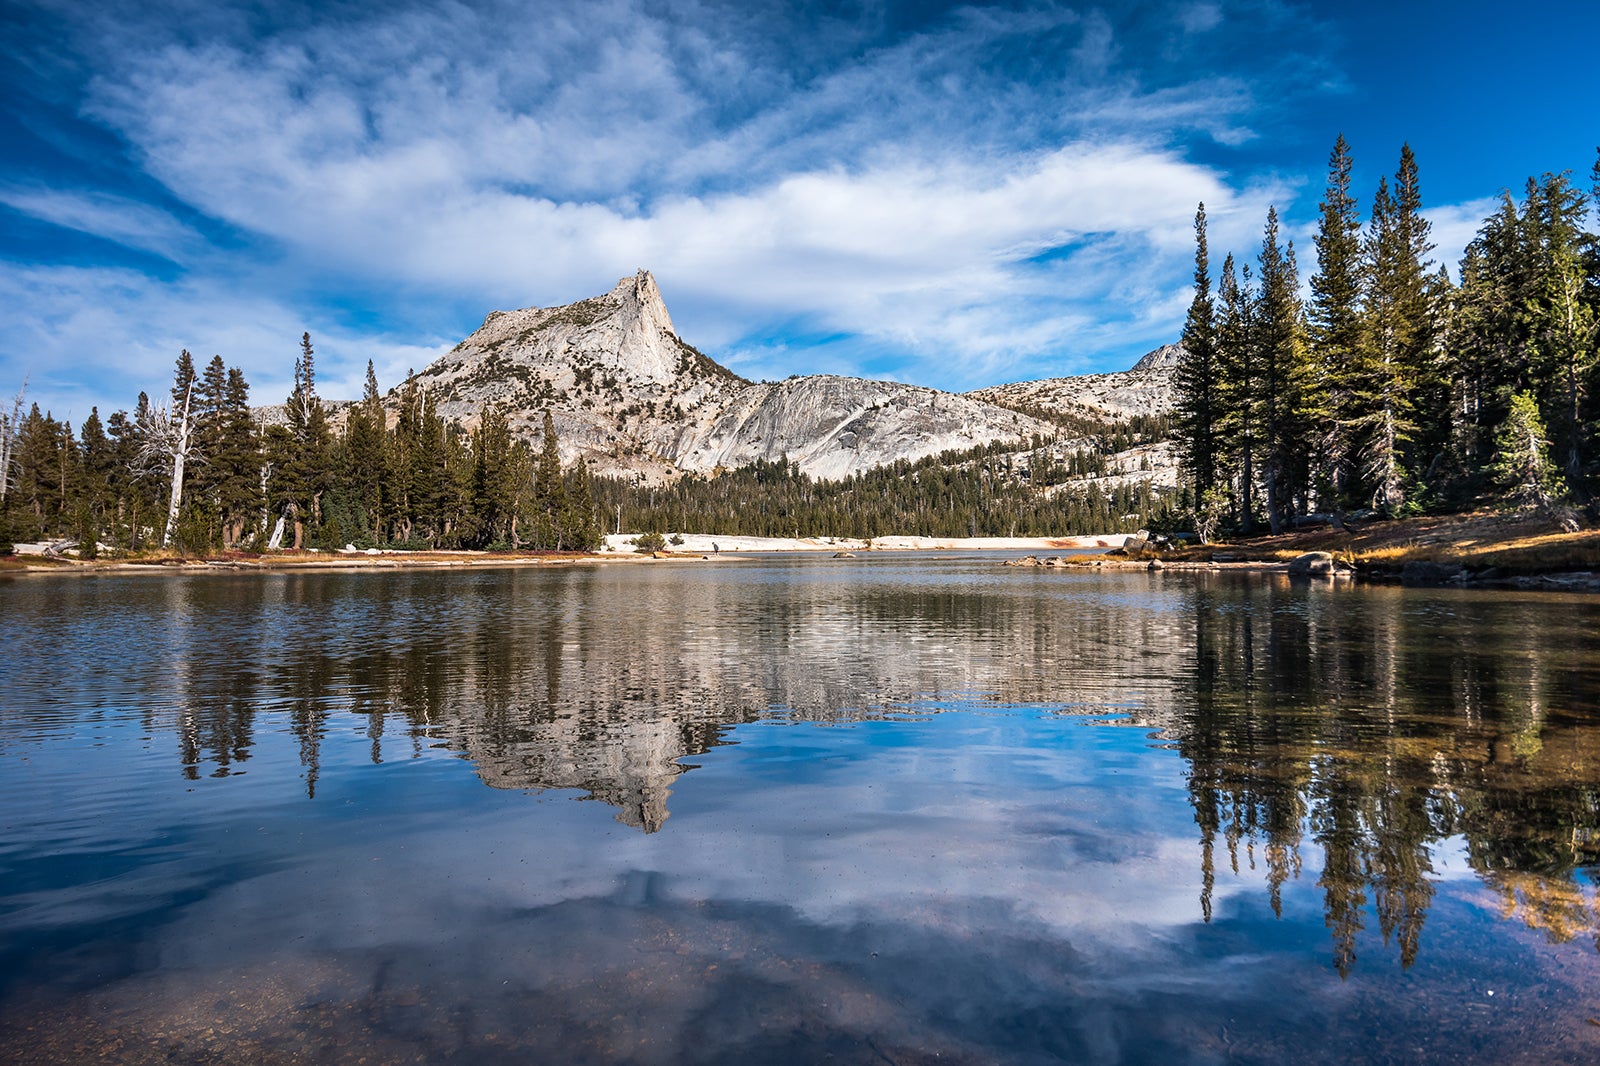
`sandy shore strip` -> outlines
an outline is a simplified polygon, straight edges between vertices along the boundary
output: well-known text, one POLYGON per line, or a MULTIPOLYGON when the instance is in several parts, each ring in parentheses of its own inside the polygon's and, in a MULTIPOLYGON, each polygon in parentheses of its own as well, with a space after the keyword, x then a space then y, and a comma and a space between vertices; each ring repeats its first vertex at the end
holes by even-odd
MULTIPOLYGON (((609 561, 648 561, 650 556, 637 553, 633 542, 639 533, 609 534, 601 551, 593 553, 491 553, 467 550, 408 551, 391 549, 352 549, 254 554, 232 553, 210 558, 152 557, 116 558, 108 546, 98 560, 79 560, 74 552, 46 553, 57 545, 18 543, 15 555, 0 561, 0 574, 95 574, 257 570, 414 569, 456 567, 504 567, 595 563, 609 561)), ((891 551, 1093 552, 1121 546, 1126 536, 1031 538, 942 538, 901 536, 876 538, 870 542, 852 538, 774 538, 681 533, 682 544, 667 544, 666 557, 714 557, 775 552, 825 553, 891 551)))
MULTIPOLYGON (((1048 552, 1101 550, 1121 546, 1127 538, 1123 535, 1016 538, 953 538, 902 536, 883 536, 868 541, 852 538, 779 538, 680 533, 682 543, 669 543, 667 549, 671 553, 802 552, 860 552, 877 550, 992 551, 1043 551, 1048 552)), ((636 533, 607 534, 607 547, 613 552, 633 552, 636 533)))

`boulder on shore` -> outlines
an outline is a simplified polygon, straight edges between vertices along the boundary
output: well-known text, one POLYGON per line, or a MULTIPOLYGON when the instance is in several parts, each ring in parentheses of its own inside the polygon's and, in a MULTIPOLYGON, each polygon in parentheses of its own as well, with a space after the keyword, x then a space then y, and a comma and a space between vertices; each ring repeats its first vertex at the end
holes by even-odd
POLYGON ((1300 555, 1289 563, 1288 574, 1292 577, 1326 576, 1331 577, 1335 572, 1335 565, 1333 557, 1330 553, 1321 551, 1311 551, 1300 555))

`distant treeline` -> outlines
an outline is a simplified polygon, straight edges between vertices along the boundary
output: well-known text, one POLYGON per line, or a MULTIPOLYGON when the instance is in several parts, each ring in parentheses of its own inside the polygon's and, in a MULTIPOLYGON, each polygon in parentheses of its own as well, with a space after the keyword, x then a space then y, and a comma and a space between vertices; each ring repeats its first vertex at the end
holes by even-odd
POLYGON ((488 405, 472 433, 441 418, 429 393, 409 381, 400 389, 398 417, 386 414, 370 364, 363 399, 349 407, 337 432, 315 388, 314 349, 305 334, 283 413, 267 421, 249 403, 249 387, 240 371, 215 357, 199 372, 187 351, 178 356, 169 402, 140 395, 132 412, 117 411, 102 422, 97 408, 76 428, 18 400, 0 428, 0 468, 9 472, 0 501, 0 542, 74 539, 90 555, 102 543, 127 552, 161 548, 193 553, 234 549, 370 547, 592 550, 601 544, 603 524, 636 531, 701 531, 733 535, 870 537, 891 534, 938 536, 1024 536, 1108 532, 1166 521, 1173 499, 1144 482, 1103 488, 1090 480, 1107 474, 1107 456, 1165 436, 1169 425, 1154 415, 1119 421, 1044 412, 1073 437, 1000 443, 882 467, 838 482, 815 481, 789 462, 764 462, 709 478, 690 474, 667 486, 649 486, 628 478, 592 478, 582 460, 563 470, 549 413, 539 454, 511 436, 504 413, 488 405))
MULTIPOLYGON (((1196 215, 1195 291, 1183 335, 1184 356, 1175 373, 1180 447, 1195 524, 1204 532, 1266 524, 1275 532, 1307 512, 1371 509, 1392 514, 1459 509, 1485 500, 1546 507, 1592 499, 1600 460, 1596 334, 1600 323, 1600 238, 1586 228, 1588 197, 1565 172, 1529 179, 1520 202, 1508 192, 1466 249, 1457 284, 1430 257, 1432 246, 1413 152, 1403 147, 1394 183, 1381 178, 1364 224, 1351 189, 1352 155, 1342 135, 1333 149, 1316 241, 1317 263, 1303 304, 1294 247, 1282 242, 1275 208, 1269 212, 1255 270, 1227 255, 1213 294, 1204 204, 1196 215)), ((1600 199, 1600 163, 1596 162, 1593 193, 1600 199)))
POLYGON ((871 538, 888 534, 941 537, 1062 535, 1102 533, 1164 523, 1175 498, 1144 481, 1119 483, 1108 490, 1093 482, 1066 485, 1069 480, 1105 474, 1105 447, 1086 446, 1058 459, 1052 442, 1035 439, 1030 450, 1016 443, 997 443, 966 451, 949 451, 914 462, 902 460, 838 481, 817 481, 788 461, 763 461, 712 477, 687 475, 668 486, 648 486, 629 479, 595 478, 595 496, 608 513, 617 514, 627 528, 654 532, 707 531, 731 535, 871 538))
POLYGON ((70 537, 91 555, 98 541, 127 551, 162 547, 197 553, 211 550, 392 545, 416 548, 491 547, 586 550, 599 546, 601 534, 585 465, 562 469, 548 413, 540 454, 512 438, 503 413, 487 406, 471 434, 440 417, 429 394, 409 381, 401 390, 398 417, 390 427, 369 362, 364 399, 349 409, 342 432, 335 432, 314 385, 314 347, 304 335, 284 419, 274 424, 257 420, 243 374, 216 357, 198 374, 187 350, 178 357, 169 406, 140 395, 132 413, 117 411, 103 422, 96 408, 77 430, 33 406, 24 416, 21 394, 0 425, 0 543, 70 537))

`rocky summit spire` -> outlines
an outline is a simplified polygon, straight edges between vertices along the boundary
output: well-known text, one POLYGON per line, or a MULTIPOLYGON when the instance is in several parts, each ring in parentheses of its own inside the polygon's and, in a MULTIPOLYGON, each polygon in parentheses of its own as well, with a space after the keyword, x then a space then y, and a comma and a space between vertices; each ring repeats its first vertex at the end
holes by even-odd
MULTIPOLYGON (((667 308, 652 273, 648 270, 640 268, 633 279, 633 294, 641 312, 641 318, 649 320, 659 329, 663 329, 676 336, 676 331, 667 308)), ((626 285, 627 279, 618 282, 619 289, 626 285)))
POLYGON ((661 294, 649 270, 640 269, 633 277, 620 279, 609 294, 599 299, 612 305, 609 313, 579 338, 569 341, 569 346, 589 356, 597 366, 614 367, 640 382, 662 385, 670 384, 679 376, 681 360, 680 343, 661 294))
POLYGON ((600 469, 660 466, 683 432, 714 417, 747 382, 690 347, 679 338, 656 281, 647 269, 621 279, 605 294, 566 305, 492 312, 478 330, 416 376, 417 383, 433 391, 441 415, 470 426, 487 403, 506 413, 512 432, 537 440, 545 410, 551 411, 566 459, 582 452, 600 463, 600 469))
POLYGON ((470 428, 491 402, 503 414, 512 433, 538 447, 546 411, 550 413, 564 462, 583 454, 594 471, 666 481, 686 471, 705 473, 760 461, 789 462, 813 477, 839 480, 884 464, 1001 442, 1018 442, 1018 448, 1056 436, 1060 427, 1023 412, 1037 408, 1087 411, 1079 381, 1107 403, 1133 404, 1141 414, 1164 409, 1170 370, 1160 369, 1161 353, 1151 356, 1137 372, 1040 383, 1023 401, 1009 395, 1021 385, 963 397, 903 384, 833 376, 798 377, 780 382, 748 382, 680 340, 654 277, 642 268, 602 295, 556 307, 495 312, 461 344, 417 375, 415 381, 430 391, 442 416, 470 428))

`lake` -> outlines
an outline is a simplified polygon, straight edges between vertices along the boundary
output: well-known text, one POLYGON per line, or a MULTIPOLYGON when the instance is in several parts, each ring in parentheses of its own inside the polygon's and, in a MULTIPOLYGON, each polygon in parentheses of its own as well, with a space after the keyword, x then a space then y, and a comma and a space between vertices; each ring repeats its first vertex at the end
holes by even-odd
POLYGON ((1296 583, 1271 575, 1003 568, 998 555, 927 553, 482 569, 131 575, 0 580, 0 1062, 639 1063, 1593 1062, 1600 1051, 1600 597, 1296 583))

